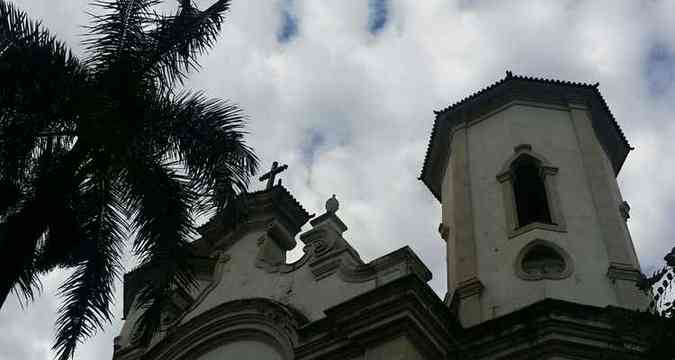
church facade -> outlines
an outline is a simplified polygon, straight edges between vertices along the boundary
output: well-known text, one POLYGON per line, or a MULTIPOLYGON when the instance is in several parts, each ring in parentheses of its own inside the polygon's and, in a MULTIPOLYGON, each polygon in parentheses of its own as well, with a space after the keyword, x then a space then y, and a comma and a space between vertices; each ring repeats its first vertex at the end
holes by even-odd
POLYGON ((314 359, 404 360, 441 359, 643 359, 645 344, 622 320, 647 307, 647 296, 636 288, 640 267, 626 223, 629 209, 620 192, 616 178, 631 148, 595 85, 513 76, 509 71, 504 79, 437 113, 420 178, 440 203, 439 247, 446 246, 448 294, 441 300, 427 284, 432 274, 408 246, 366 263, 342 235, 348 228, 338 216, 339 205, 334 196, 327 201, 324 213, 313 218, 281 183, 274 186, 274 176, 284 168, 275 166, 267 176, 267 189, 246 195, 248 215, 243 223, 228 228, 217 216, 200 229, 201 237, 192 244, 198 286, 190 293, 175 293, 164 319, 164 330, 147 344, 136 343, 132 334, 138 314, 134 302, 138 289, 152 276, 141 267, 124 276, 124 326, 114 345, 113 360, 158 359, 204 360, 227 359, 297 360, 314 359), (304 245, 304 255, 293 263, 286 262, 286 253, 297 245, 296 235, 304 245), (308 220, 311 228, 299 233, 308 220))

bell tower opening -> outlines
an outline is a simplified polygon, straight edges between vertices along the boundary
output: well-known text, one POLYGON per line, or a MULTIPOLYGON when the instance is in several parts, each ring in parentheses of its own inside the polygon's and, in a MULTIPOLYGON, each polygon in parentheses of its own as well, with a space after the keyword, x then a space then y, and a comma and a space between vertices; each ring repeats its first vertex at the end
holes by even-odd
POLYGON ((513 184, 513 189, 515 198, 518 222, 518 228, 535 222, 552 224, 546 189, 542 176, 542 173, 539 161, 530 156, 526 155, 522 155, 512 163, 511 170, 514 175, 513 184))

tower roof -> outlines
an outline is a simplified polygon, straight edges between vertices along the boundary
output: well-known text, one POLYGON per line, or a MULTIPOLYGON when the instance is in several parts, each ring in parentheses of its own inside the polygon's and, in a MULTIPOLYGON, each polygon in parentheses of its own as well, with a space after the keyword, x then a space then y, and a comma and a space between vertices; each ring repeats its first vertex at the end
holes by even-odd
POLYGON ((514 75, 508 70, 504 78, 448 107, 434 112, 436 115, 419 180, 420 178, 440 202, 442 177, 450 149, 449 131, 457 125, 476 119, 513 101, 527 101, 564 106, 571 104, 581 104, 588 108, 595 133, 612 164, 615 175, 618 174, 631 148, 627 140, 598 89, 598 83, 590 84, 514 75))

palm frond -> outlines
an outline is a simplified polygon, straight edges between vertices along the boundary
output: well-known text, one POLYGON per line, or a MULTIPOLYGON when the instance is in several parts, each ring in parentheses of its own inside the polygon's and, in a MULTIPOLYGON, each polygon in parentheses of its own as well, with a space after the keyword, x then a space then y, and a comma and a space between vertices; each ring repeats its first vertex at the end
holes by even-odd
POLYGON ((38 282, 38 272, 35 264, 38 243, 47 229, 47 220, 50 215, 54 198, 59 193, 53 193, 54 190, 59 191, 58 182, 53 182, 46 180, 55 174, 55 170, 58 166, 55 154, 51 149, 45 149, 44 153, 38 158, 34 177, 27 186, 31 188, 30 196, 15 206, 16 210, 6 215, 5 219, 0 223, 0 261, 3 275, 0 279, 0 304, 3 304, 10 291, 14 290, 28 301, 33 299, 38 282))
POLYGON ((48 219, 48 229, 38 249, 38 255, 36 261, 36 268, 43 273, 58 267, 69 267, 76 266, 87 259, 87 256, 97 244, 95 240, 90 239, 91 235, 87 233, 87 226, 91 226, 92 221, 98 220, 101 195, 93 191, 99 188, 103 191, 107 191, 107 187, 94 187, 96 179, 94 175, 95 169, 89 164, 74 174, 67 196, 62 197, 60 202, 54 204, 55 210, 48 219))
POLYGON ((86 62, 98 74, 107 74, 109 79, 115 76, 132 79, 138 73, 134 71, 147 55, 146 50, 149 46, 151 40, 146 33, 147 28, 154 25, 156 17, 152 9, 159 4, 160 0, 98 0, 93 3, 103 14, 90 14, 93 18, 93 25, 89 27, 90 33, 84 42, 86 48, 89 53, 86 62))
POLYGON ((209 99, 200 93, 193 94, 185 93, 170 100, 165 106, 165 112, 169 114, 171 135, 176 146, 175 153, 184 163, 196 191, 211 202, 211 206, 221 211, 238 194, 246 191, 250 178, 257 171, 258 160, 251 148, 245 142, 244 137, 246 133, 244 127, 245 116, 238 106, 219 99, 209 99))
POLYGON ((0 194, 2 194, 2 197, 0 197, 0 222, 2 222, 2 217, 6 216, 6 213, 11 209, 9 208, 18 204, 21 197, 21 191, 15 177, 13 177, 14 179, 9 178, 6 176, 2 176, 0 179, 0 194))
POLYGON ((195 284, 192 269, 187 260, 189 256, 189 240, 194 233, 193 220, 190 215, 191 194, 186 187, 186 179, 174 170, 166 167, 155 159, 148 159, 143 161, 139 161, 129 169, 126 177, 129 185, 128 201, 137 211, 134 215, 134 228, 136 235, 133 250, 141 259, 141 265, 158 275, 141 290, 137 299, 139 306, 143 311, 137 326, 137 336, 146 343, 159 329, 161 324, 161 314, 166 308, 169 293, 175 289, 190 290, 195 284))
POLYGON ((27 39, 33 39, 48 38, 49 34, 45 30, 40 28, 40 23, 36 21, 31 21, 28 17, 26 13, 16 8, 12 3, 2 0, 0 3, 0 56, 9 48, 15 46, 18 42, 23 42, 27 39))
POLYGON ((40 141, 50 137, 60 139, 65 131, 72 131, 75 127, 74 103, 77 102, 75 93, 86 77, 85 69, 63 43, 59 41, 36 21, 31 21, 26 14, 4 0, 0 0, 0 79, 0 160, 0 187, 9 194, 0 201, 0 215, 19 201, 22 191, 22 184, 28 181, 30 167, 34 152, 41 145, 40 141), (45 132, 53 135, 44 136, 45 132))
POLYGON ((105 174, 97 174, 84 184, 82 200, 77 210, 82 229, 83 237, 87 240, 79 243, 78 256, 80 261, 75 267, 75 271, 58 290, 64 299, 56 322, 57 336, 53 346, 59 360, 71 359, 77 344, 85 339, 90 337, 106 323, 110 323, 112 314, 110 307, 113 300, 113 292, 114 280, 119 278, 122 268, 120 260, 121 248, 125 238, 126 222, 120 211, 123 207, 120 202, 123 192, 116 180, 105 174))
POLYGON ((170 88, 175 81, 182 82, 189 71, 198 68, 197 57, 213 46, 220 30, 223 20, 223 15, 229 10, 230 0, 218 0, 203 11, 196 8, 190 0, 182 0, 178 11, 175 15, 158 18, 156 29, 148 33, 153 41, 153 47, 150 51, 143 73, 150 78, 155 79, 170 88))
POLYGON ((72 116, 72 112, 65 115, 70 90, 80 84, 86 76, 85 68, 62 41, 60 41, 37 21, 29 20, 25 13, 4 0, 0 0, 0 75, 3 80, 0 84, 0 108, 12 110, 16 113, 35 116, 39 114, 43 117, 65 120, 72 116))

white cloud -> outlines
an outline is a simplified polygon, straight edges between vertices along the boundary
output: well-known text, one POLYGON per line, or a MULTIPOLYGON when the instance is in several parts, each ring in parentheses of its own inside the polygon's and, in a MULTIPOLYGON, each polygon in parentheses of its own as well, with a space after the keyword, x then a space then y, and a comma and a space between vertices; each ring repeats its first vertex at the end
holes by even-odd
MULTIPOLYGON (((633 208, 629 223, 643 267, 650 270, 673 245, 675 231, 669 218, 675 205, 672 157, 675 153, 672 92, 658 96, 650 95, 644 69, 646 55, 656 41, 675 50, 675 13, 672 2, 605 1, 601 2, 551 1, 389 1, 388 23, 376 37, 368 32, 368 3, 361 0, 335 2, 296 0, 294 4, 299 21, 298 33, 288 44, 278 44, 276 35, 280 25, 279 4, 268 0, 235 1, 216 48, 203 60, 203 70, 194 76, 187 86, 206 90, 210 96, 228 98, 242 105, 250 117, 251 141, 266 168, 275 159, 290 165, 282 177, 286 185, 310 212, 321 212, 325 199, 335 192, 342 205, 339 214, 350 228, 345 235, 366 261, 408 244, 434 272, 433 286, 442 298, 445 291, 445 249, 436 231, 440 216, 439 205, 417 179, 436 109, 449 105, 503 76, 506 68, 520 74, 601 83, 600 88, 631 143, 638 149, 631 153, 619 179, 625 196, 633 208), (323 139, 313 147, 313 161, 308 163, 304 154, 316 133, 323 139)), ((29 332, 18 325, 26 318, 35 328, 30 337, 17 337, 34 359, 45 359, 44 346, 52 342, 52 313, 57 300, 48 294, 24 313, 9 303, 0 313, 0 331, 29 332)), ((46 24, 73 46, 87 19, 83 14, 87 1, 54 2, 25 0, 18 4, 44 19, 46 24)), ((78 358, 110 358, 113 337, 119 328, 119 319, 112 328, 80 348, 78 358)))

